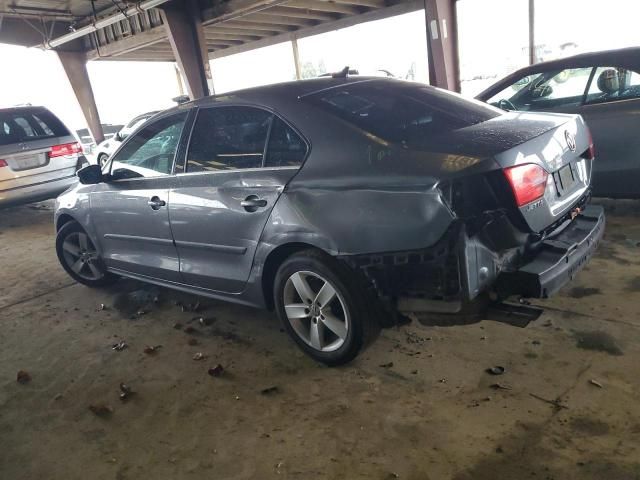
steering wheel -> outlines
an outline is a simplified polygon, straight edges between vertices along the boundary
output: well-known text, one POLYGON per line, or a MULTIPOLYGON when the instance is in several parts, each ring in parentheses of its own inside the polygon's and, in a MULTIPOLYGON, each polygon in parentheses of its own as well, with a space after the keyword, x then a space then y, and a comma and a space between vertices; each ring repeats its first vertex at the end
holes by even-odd
POLYGON ((509 100, 505 99, 500 99, 498 103, 498 107, 504 110, 510 111, 514 111, 517 110, 517 109, 513 103, 509 100))

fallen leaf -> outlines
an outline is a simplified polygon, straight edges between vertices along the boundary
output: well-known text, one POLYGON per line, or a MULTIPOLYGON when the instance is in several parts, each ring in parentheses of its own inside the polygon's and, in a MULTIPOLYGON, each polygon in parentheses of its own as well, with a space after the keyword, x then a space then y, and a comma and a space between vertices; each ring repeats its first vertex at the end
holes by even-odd
POLYGON ((19 370, 17 374, 17 382, 21 384, 25 384, 30 382, 32 379, 31 375, 26 371, 22 370, 19 370))

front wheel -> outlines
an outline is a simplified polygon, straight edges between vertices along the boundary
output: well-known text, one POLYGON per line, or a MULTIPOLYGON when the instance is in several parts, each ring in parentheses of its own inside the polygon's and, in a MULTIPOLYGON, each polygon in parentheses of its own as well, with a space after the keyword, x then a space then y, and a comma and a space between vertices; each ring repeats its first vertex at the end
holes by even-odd
POLYGON ((108 272, 105 267, 93 243, 88 235, 78 222, 72 221, 65 224, 58 232, 56 238, 56 252, 59 260, 62 266, 69 275, 75 280, 90 287, 100 287, 109 285, 115 282, 118 277, 108 272))
POLYGON ((276 276, 274 292, 276 309, 285 329, 303 351, 316 360, 331 366, 341 365, 352 360, 374 335, 376 324, 369 312, 366 299, 367 294, 361 282, 349 268, 330 256, 316 250, 307 250, 290 256, 281 266, 276 276))

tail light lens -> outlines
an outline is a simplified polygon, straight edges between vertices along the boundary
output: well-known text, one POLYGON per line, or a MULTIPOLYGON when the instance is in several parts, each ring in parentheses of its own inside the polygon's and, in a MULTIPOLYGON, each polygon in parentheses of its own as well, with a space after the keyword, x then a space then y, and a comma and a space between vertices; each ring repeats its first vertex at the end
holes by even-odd
POLYGON ((6 161, 7 160, 1 159, 0 160, 0 168, 5 167, 9 166, 8 165, 6 161))
POLYGON ((590 129, 588 132, 589 142, 589 146, 587 150, 581 155, 584 158, 588 160, 593 160, 595 157, 595 150, 593 140, 593 138, 590 129))
POLYGON ((61 156, 72 155, 82 153, 82 148, 80 144, 76 142, 66 144, 56 145, 51 148, 49 155, 50 158, 53 158, 61 156))
POLYGON ((506 176, 512 188, 518 207, 521 207, 541 198, 545 193, 547 182, 548 172, 538 165, 532 164, 525 164, 508 168, 504 170, 506 176))

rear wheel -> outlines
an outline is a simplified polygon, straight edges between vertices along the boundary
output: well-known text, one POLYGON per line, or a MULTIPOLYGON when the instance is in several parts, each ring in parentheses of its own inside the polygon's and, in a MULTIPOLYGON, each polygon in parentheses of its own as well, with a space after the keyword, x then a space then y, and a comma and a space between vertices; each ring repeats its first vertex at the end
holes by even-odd
POLYGON ((333 258, 321 252, 313 250, 306 250, 290 257, 282 264, 276 276, 274 293, 277 312, 286 330, 303 351, 316 360, 331 366, 343 364, 355 358, 361 349, 369 342, 376 330, 376 324, 368 310, 365 289, 350 269, 333 258))
POLYGON ((92 287, 100 287, 112 284, 119 278, 107 271, 93 243, 88 235, 77 222, 72 221, 65 224, 58 232, 56 238, 56 249, 57 255, 62 266, 72 278, 80 283, 92 287))

